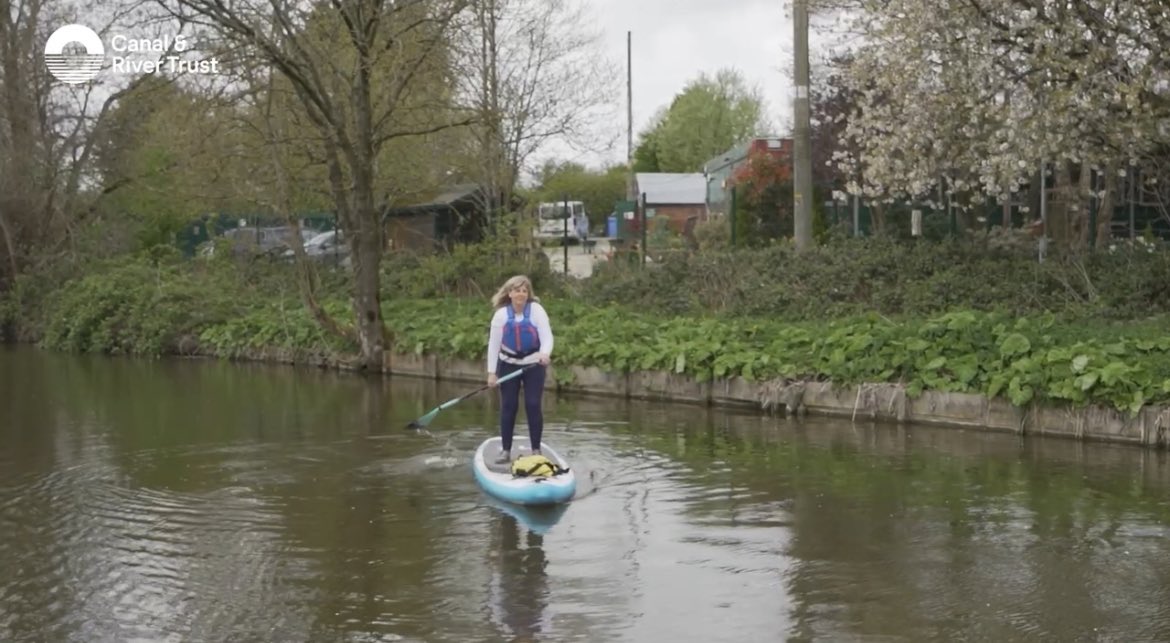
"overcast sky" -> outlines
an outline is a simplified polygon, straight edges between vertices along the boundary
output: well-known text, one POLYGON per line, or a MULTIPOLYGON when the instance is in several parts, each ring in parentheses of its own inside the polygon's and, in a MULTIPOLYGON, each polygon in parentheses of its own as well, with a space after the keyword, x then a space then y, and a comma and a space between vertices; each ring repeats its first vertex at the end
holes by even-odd
MULTIPOLYGON (((538 163, 547 158, 578 161, 595 167, 608 163, 624 163, 626 154, 626 94, 625 87, 627 30, 632 32, 633 104, 634 140, 659 108, 666 107, 685 85, 703 73, 711 74, 727 66, 739 70, 749 84, 756 86, 764 97, 767 116, 774 133, 785 134, 791 130, 792 23, 788 8, 792 0, 574 0, 586 10, 586 30, 599 33, 598 49, 614 63, 620 90, 612 112, 618 117, 608 121, 599 138, 614 141, 609 153, 583 153, 561 145, 549 145, 532 160, 538 163)), ((821 45, 814 33, 812 47, 814 55, 821 45)))
MULTIPOLYGON (((633 114, 635 145, 640 131, 659 108, 667 106, 676 94, 701 73, 713 73, 724 66, 739 69, 748 82, 757 86, 766 100, 769 120, 779 132, 787 132, 791 122, 791 97, 792 23, 786 12, 786 0, 583 0, 601 35, 600 47, 621 69, 620 119, 612 125, 617 140, 614 149, 605 156, 591 154, 573 159, 592 165, 624 161, 626 152, 625 83, 627 30, 632 32, 633 114)), ((547 151, 559 157, 575 155, 559 147, 547 151)))

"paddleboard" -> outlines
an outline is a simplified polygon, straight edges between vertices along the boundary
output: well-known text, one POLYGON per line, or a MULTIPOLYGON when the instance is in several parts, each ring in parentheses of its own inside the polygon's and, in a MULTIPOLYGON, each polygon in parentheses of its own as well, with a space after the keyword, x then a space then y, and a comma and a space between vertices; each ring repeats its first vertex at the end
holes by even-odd
MULTIPOLYGON (((559 504, 571 500, 576 490, 575 472, 571 469, 568 462, 546 442, 541 442, 541 452, 547 457, 569 471, 565 473, 549 477, 538 476, 516 477, 511 473, 511 463, 495 463, 496 458, 501 449, 501 439, 497 436, 486 440, 479 446, 473 457, 472 467, 476 481, 485 492, 503 501, 528 506, 543 506, 559 504)), ((511 453, 513 460, 531 453, 529 439, 517 436, 513 441, 511 453)))

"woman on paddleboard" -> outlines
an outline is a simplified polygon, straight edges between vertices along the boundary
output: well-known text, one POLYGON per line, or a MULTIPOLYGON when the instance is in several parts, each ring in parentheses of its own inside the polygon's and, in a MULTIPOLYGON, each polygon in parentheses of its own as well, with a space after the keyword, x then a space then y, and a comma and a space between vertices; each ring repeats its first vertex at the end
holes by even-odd
POLYGON ((553 347, 553 336, 548 314, 534 294, 530 280, 526 276, 518 275, 507 280, 491 299, 495 311, 490 323, 487 360, 488 386, 499 386, 501 398, 500 433, 502 450, 497 459, 497 463, 510 463, 514 429, 519 407, 520 389, 524 390, 525 412, 533 454, 539 454, 543 427, 542 399, 547 367, 553 347), (530 365, 523 374, 499 384, 497 379, 530 365))

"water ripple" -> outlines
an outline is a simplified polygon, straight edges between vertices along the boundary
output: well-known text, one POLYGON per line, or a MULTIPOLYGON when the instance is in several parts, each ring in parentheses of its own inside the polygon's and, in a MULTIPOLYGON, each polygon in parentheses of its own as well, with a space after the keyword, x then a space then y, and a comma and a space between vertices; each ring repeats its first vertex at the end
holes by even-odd
POLYGON ((266 549, 278 530, 276 513, 246 489, 227 487, 199 495, 119 485, 104 467, 77 465, 50 472, 6 495, 0 509, 9 537, 0 542, 0 560, 25 560, 29 566, 0 581, 4 629, 19 631, 36 622, 56 634, 98 632, 113 624, 128 637, 151 637, 151 632, 184 630, 195 625, 196 612, 209 604, 228 610, 236 592, 265 592, 274 579, 269 568, 271 557, 253 555, 266 549), (224 586, 220 570, 228 569, 242 581, 224 586))
MULTIPOLYGON (((559 512, 533 512, 492 502, 473 483, 468 458, 490 431, 491 402, 484 397, 443 414, 446 430, 378 435, 375 427, 400 426, 412 418, 386 415, 404 394, 351 378, 334 388, 315 379, 311 389, 272 382, 253 371, 219 388, 207 412, 228 408, 218 429, 211 420, 160 430, 155 401, 145 407, 137 386, 104 387, 33 415, 53 421, 0 436, 0 641, 373 641, 508 640, 617 641, 771 639, 815 640, 1165 640, 1170 629, 1170 574, 1158 563, 1170 557, 1170 529, 1162 503, 1166 467, 1151 459, 1111 470, 1079 460, 1059 467, 1019 457, 1016 435, 990 451, 968 434, 937 433, 926 447, 847 424, 803 427, 752 418, 744 431, 711 429, 709 412, 656 406, 639 418, 607 403, 565 402, 545 433, 580 474, 579 496, 559 512), (321 404, 311 417, 331 420, 300 421, 289 408, 321 404), (950 439, 966 446, 940 456, 950 439)), ((184 384, 162 398, 185 404, 191 389, 184 384)), ((412 416, 432 405, 409 394, 405 401, 412 416)), ((138 383, 164 390, 166 383, 148 378, 138 383)), ((1088 446, 1070 450, 1078 458, 1095 451, 1088 446)))

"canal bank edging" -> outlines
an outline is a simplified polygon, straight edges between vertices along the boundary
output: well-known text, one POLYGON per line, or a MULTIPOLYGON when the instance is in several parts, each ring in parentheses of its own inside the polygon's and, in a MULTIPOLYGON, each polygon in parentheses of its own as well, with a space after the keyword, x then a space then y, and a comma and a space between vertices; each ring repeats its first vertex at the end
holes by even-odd
MULTIPOLYGON (((610 373, 599 368, 553 364, 550 368, 546 388, 563 392, 687 403, 710 406, 751 407, 788 416, 805 414, 862 419, 872 422, 916 423, 956 428, 975 429, 1161 447, 1170 445, 1170 407, 1146 406, 1134 417, 1106 406, 1034 403, 1018 408, 1005 399, 974 394, 927 391, 912 399, 903 385, 886 383, 865 384, 848 387, 820 381, 784 382, 753 382, 740 377, 717 378, 704 382, 664 371, 642 371, 625 374, 610 373), (558 383, 555 369, 568 370, 570 375, 558 383)), ((386 373, 456 381, 483 382, 485 375, 484 362, 428 354, 422 355, 387 352, 383 366, 386 373)))

